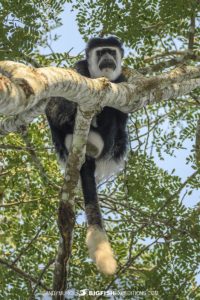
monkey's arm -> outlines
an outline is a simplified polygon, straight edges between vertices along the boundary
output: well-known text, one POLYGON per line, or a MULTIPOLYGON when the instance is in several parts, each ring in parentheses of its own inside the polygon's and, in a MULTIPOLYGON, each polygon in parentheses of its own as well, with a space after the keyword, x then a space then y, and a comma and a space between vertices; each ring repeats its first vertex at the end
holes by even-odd
POLYGON ((74 123, 74 120, 76 112, 76 107, 77 107, 76 103, 71 102, 64 98, 60 97, 52 97, 48 103, 46 107, 45 112, 49 122, 55 126, 59 129, 63 129, 62 128, 66 122, 69 122, 70 124, 74 123))
POLYGON ((78 73, 89 78, 90 78, 90 74, 88 68, 88 64, 87 60, 80 60, 82 61, 78 61, 75 65, 75 68, 78 73))
POLYGON ((51 129, 52 139, 55 146, 56 152, 61 162, 65 162, 67 157, 68 153, 67 149, 65 145, 65 141, 66 135, 69 135, 73 133, 74 125, 76 110, 76 104, 67 100, 64 98, 56 97, 52 97, 47 105, 45 112, 51 129))

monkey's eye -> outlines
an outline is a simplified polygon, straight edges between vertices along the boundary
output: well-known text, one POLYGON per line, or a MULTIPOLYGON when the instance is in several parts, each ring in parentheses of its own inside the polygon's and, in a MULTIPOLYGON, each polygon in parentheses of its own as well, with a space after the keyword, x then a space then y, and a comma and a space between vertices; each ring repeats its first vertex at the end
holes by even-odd
POLYGON ((109 49, 108 53, 114 57, 116 57, 116 51, 114 50, 109 49))
POLYGON ((114 58, 116 56, 116 52, 117 51, 113 50, 108 51, 110 52, 110 56, 111 54, 114 58))
POLYGON ((101 50, 97 50, 99 51, 96 51, 97 57, 101 57, 102 53, 101 55, 101 50))

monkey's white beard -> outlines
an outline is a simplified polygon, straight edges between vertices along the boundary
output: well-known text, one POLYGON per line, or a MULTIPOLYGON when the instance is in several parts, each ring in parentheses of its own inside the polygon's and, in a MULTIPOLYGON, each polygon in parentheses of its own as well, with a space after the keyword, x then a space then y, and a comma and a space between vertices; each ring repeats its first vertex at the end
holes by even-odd
POLYGON ((115 273, 117 268, 117 263, 115 259, 109 242, 106 234, 99 226, 95 225, 89 227, 87 231, 86 242, 89 252, 90 257, 93 259, 96 264, 98 269, 103 273, 107 275, 111 275, 115 273))
POLYGON ((113 81, 118 78, 120 73, 122 72, 120 71, 119 73, 118 69, 113 70, 113 69, 108 68, 104 68, 103 70, 102 68, 101 75, 102 73, 101 77, 105 77, 112 81, 113 81))
POLYGON ((89 65, 89 70, 91 77, 92 78, 96 78, 105 77, 109 79, 110 81, 114 81, 118 78, 122 71, 121 68, 121 66, 117 66, 115 70, 114 70, 111 68, 105 68, 101 70, 100 70, 98 66, 94 66, 90 67, 89 65))

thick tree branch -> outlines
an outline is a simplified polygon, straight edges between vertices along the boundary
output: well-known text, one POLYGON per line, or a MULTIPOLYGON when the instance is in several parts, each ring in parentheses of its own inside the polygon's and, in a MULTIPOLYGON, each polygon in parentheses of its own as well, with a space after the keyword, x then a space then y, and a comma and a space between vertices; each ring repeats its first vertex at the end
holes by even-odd
POLYGON ((70 69, 58 68, 52 67, 35 69, 18 63, 5 61, 7 62, 0 62, 0 72, 3 74, 0 77, 0 113, 7 115, 15 114, 5 119, 0 122, 0 134, 3 135, 9 132, 16 131, 26 124, 30 123, 35 117, 44 112, 45 107, 49 96, 61 96, 85 106, 85 111, 100 105, 101 107, 108 106, 114 107, 125 112, 137 111, 149 103, 158 102, 162 100, 166 100, 187 94, 200 85, 200 67, 194 67, 188 66, 180 67, 161 75, 149 78, 145 77, 136 71, 124 67, 124 73, 129 83, 114 84, 109 82, 106 78, 92 79, 84 77, 70 69), (100 99, 103 99, 100 104, 100 99))
POLYGON ((40 100, 35 106, 28 110, 13 116, 10 116, 2 120, 0 120, 0 136, 3 135, 5 135, 11 132, 21 131, 22 127, 23 129, 25 125, 31 123, 35 117, 39 116, 42 112, 43 113, 47 103, 48 103, 49 99, 48 98, 46 99, 40 100))
POLYGON ((73 138, 72 146, 67 163, 65 174, 65 179, 64 184, 62 189, 58 215, 58 224, 60 231, 61 235, 58 248, 58 252, 55 264, 54 276, 53 291, 63 292, 63 295, 58 294, 54 296, 54 299, 64 299, 64 292, 66 288, 67 271, 69 266, 69 259, 71 255, 72 242, 73 234, 73 230, 75 223, 75 212, 74 205, 75 207, 76 189, 78 184, 79 178, 79 172, 82 165, 85 157, 86 143, 91 121, 96 111, 84 112, 79 106, 76 117, 75 128, 73 138))
POLYGON ((0 113, 7 115, 20 113, 34 107, 42 99, 52 96, 61 96, 78 103, 84 105, 85 109, 89 110, 99 104, 99 99, 104 99, 101 104, 101 107, 108 105, 119 109, 126 112, 134 111, 139 109, 149 102, 159 101, 163 99, 168 100, 171 96, 170 89, 176 90, 176 95, 182 95, 189 92, 196 87, 200 85, 200 67, 180 67, 167 73, 149 78, 140 76, 136 77, 130 72, 126 71, 125 73, 128 79, 128 83, 115 84, 109 82, 106 78, 90 79, 78 74, 74 71, 69 69, 50 67, 34 69, 19 63, 9 62, 0 62, 0 70, 2 74, 0 81, 0 113), (192 87, 180 88, 191 80, 192 87), (177 85, 181 83, 181 86, 177 85))

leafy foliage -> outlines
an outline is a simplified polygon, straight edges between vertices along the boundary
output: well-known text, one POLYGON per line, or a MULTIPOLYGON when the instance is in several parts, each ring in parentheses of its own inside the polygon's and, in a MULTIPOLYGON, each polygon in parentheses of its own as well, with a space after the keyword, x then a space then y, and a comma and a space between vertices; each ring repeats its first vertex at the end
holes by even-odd
MULTIPOLYGON (((99 196, 108 234, 119 264, 119 270, 115 279, 100 275, 89 259, 85 244, 86 227, 81 196, 77 194, 77 218, 68 284, 68 291, 78 291, 85 289, 103 291, 110 290, 127 291, 126 298, 135 299, 133 292, 144 292, 137 299, 198 299, 200 295, 196 278, 199 271, 200 251, 199 195, 197 190, 200 186, 200 176, 195 157, 195 141, 196 127, 199 116, 199 105, 200 89, 185 97, 155 104, 135 113, 130 116, 128 127, 129 135, 129 152, 125 169, 115 180, 111 179, 100 188, 99 196)), ((0 139, 1 170, 0 177, 1 216, 0 235, 0 286, 1 290, 0 299, 27 299, 35 293, 43 293, 52 286, 53 264, 49 263, 55 256, 58 243, 57 210, 62 177, 55 158, 49 131, 45 117, 41 116, 31 124, 26 132, 12 134, 0 139), (40 286, 40 276, 45 287, 40 286), (2 260, 12 266, 3 264, 2 260)), ((76 14, 80 32, 86 40, 93 34, 116 34, 125 42, 127 55, 124 64, 140 70, 146 68, 148 74, 159 74, 183 61, 184 51, 188 50, 189 27, 194 16, 196 21, 195 37, 193 41, 193 53, 198 55, 199 33, 199 2, 195 0, 114 1, 101 0, 97 1, 71 1, 76 14), (166 66, 163 62, 172 60, 172 64, 166 66), (156 71, 151 68, 156 65, 156 71)), ((44 66, 51 64, 68 66, 73 64, 80 57, 71 57, 69 53, 51 53, 47 56, 40 55, 38 46, 47 47, 52 36, 51 31, 61 24, 60 14, 63 9, 63 1, 0 1, 1 43, 0 59, 12 59, 26 62, 30 64, 44 66)), ((187 57, 186 63, 196 64, 195 58, 187 57)), ((115 299, 123 299, 119 294, 115 299)), ((75 294, 73 299, 80 299, 75 294)))
MULTIPOLYGON (((9 1, 1 1, 0 6, 0 30, 1 34, 0 47, 0 59, 20 60, 24 61, 31 60, 31 56, 38 45, 43 46, 47 46, 47 41, 49 41, 49 34, 51 30, 61 25, 61 21, 60 14, 63 10, 63 5, 66 1, 58 1, 54 0, 48 1, 18 1, 13 0, 9 1)), ((52 39, 56 39, 55 35, 52 39)))

